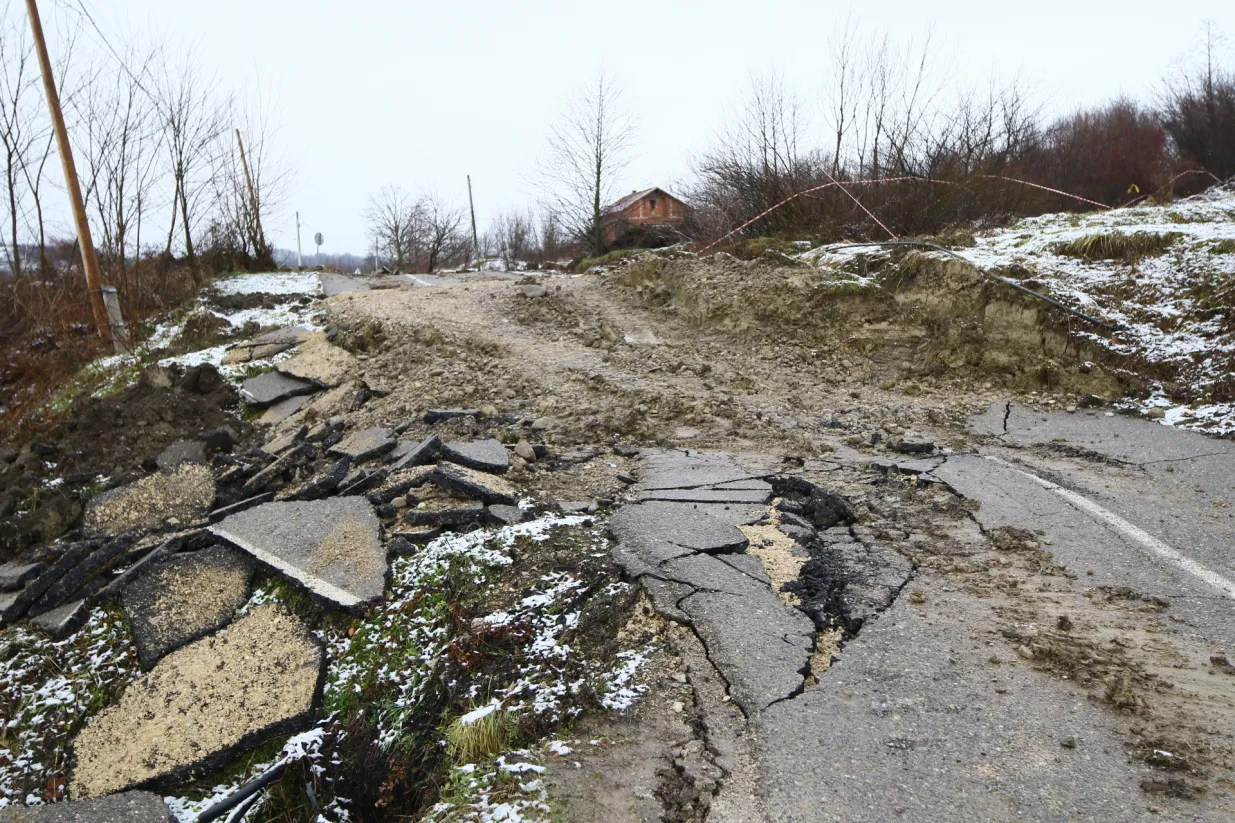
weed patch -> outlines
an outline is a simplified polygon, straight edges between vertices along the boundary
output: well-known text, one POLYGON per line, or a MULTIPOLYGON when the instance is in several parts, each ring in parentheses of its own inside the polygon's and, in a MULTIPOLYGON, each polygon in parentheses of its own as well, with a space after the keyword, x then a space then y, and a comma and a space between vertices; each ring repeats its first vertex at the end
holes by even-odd
POLYGON ((1182 235, 1175 232, 1158 233, 1152 232, 1135 232, 1130 234, 1121 232, 1109 232, 1086 235, 1073 240, 1056 244, 1053 248, 1054 253, 1084 260, 1115 260, 1133 264, 1144 258, 1161 255, 1182 235))

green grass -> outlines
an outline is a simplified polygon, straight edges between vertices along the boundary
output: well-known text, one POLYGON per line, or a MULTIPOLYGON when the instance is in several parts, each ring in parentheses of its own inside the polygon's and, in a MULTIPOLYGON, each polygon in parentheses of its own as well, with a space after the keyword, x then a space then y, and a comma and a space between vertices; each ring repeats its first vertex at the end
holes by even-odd
POLYGON ((1223 254, 1235 254, 1235 239, 1228 239, 1217 241, 1209 250, 1210 254, 1220 255, 1223 254))
POLYGON ((1145 257, 1156 256, 1165 252, 1181 235, 1175 232, 1162 233, 1144 232, 1136 232, 1129 234, 1121 232, 1106 233, 1086 235, 1071 241, 1055 244, 1053 251, 1058 254, 1086 260, 1117 260, 1128 263, 1135 263, 1145 257))
POLYGON ((606 265, 620 261, 637 255, 645 251, 644 249, 617 249, 600 256, 584 258, 575 268, 576 272, 581 273, 585 272, 596 266, 606 265))
POLYGON ((495 756, 508 748, 517 730, 517 724, 509 714, 499 709, 466 724, 462 716, 455 719, 448 724, 444 735, 449 753, 456 762, 461 764, 475 762, 482 758, 495 756))

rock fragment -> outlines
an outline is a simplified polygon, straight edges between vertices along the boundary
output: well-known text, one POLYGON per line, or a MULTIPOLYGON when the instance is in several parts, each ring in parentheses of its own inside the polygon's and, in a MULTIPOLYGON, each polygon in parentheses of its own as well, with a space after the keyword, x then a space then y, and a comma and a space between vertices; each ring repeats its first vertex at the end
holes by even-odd
POLYGON ((320 682, 324 655, 320 644, 297 619, 275 605, 263 605, 216 634, 171 653, 142 678, 128 686, 117 703, 103 710, 82 730, 73 746, 76 764, 68 783, 72 797, 93 798, 138 786, 169 787, 182 780, 200 776, 230 760, 236 754, 279 734, 297 730, 307 722, 320 682))

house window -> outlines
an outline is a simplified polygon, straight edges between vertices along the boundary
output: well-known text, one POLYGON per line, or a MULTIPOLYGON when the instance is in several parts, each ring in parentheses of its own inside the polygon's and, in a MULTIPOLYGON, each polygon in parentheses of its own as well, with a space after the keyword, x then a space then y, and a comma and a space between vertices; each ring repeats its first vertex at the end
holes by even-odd
POLYGON ((656 207, 656 201, 654 198, 649 200, 650 210, 654 214, 656 207))

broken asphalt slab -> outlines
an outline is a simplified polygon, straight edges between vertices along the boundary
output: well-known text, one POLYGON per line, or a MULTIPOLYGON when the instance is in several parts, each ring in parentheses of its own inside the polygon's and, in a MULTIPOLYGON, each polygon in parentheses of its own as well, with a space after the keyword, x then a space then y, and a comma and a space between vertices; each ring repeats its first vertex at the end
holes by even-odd
POLYGON ((504 479, 461 466, 440 463, 428 474, 428 479, 436 485, 451 492, 476 499, 488 504, 514 505, 516 501, 516 488, 504 479))
POLYGON ((761 475, 747 470, 737 465, 731 456, 689 451, 668 450, 641 454, 639 481, 641 488, 646 492, 671 489, 691 489, 761 479, 761 475))
POLYGON ((223 356, 222 363, 226 365, 244 363, 268 358, 294 347, 308 338, 311 333, 308 328, 298 327, 278 329, 248 340, 237 343, 223 356))
POLYGON ((136 787, 162 788, 203 775, 271 737, 300 729, 307 723, 322 680, 324 654, 321 644, 298 620, 275 605, 263 605, 216 634, 171 653, 143 677, 129 685, 116 704, 104 709, 82 730, 74 744, 75 766, 69 779, 69 790, 73 797, 92 798, 136 787))
POLYGON ((144 791, 130 791, 95 799, 69 801, 39 806, 13 806, 0 810, 0 823, 175 823, 175 818, 160 796, 144 791))
POLYGON ((208 466, 195 463, 182 463, 170 472, 158 472, 128 485, 107 491, 87 503, 82 530, 88 535, 115 534, 130 528, 160 529, 170 525, 187 524, 203 517, 213 505, 216 491, 213 473, 208 466))
POLYGON ((609 528, 621 543, 628 548, 638 550, 660 543, 670 544, 690 552, 722 553, 743 551, 749 543, 746 535, 735 526, 704 513, 692 509, 662 505, 652 502, 624 506, 610 519, 609 528))
POLYGON ((352 354, 343 349, 333 345, 320 333, 311 336, 303 342, 294 356, 279 363, 276 367, 281 374, 325 388, 332 388, 341 384, 351 377, 357 370, 359 362, 352 354))
POLYGON ((248 379, 241 384, 240 393, 247 405, 255 407, 265 407, 295 396, 310 394, 318 390, 312 383, 287 376, 277 371, 269 371, 248 379))
POLYGON ((303 586, 313 594, 343 608, 356 610, 382 596, 387 574, 387 560, 381 543, 379 522, 368 500, 353 496, 306 502, 273 502, 233 515, 210 527, 210 531, 251 554, 261 562, 303 586))
POLYGON ((440 458, 465 467, 482 471, 501 474, 506 472, 510 466, 509 454, 501 442, 495 439, 488 440, 447 442, 442 444, 439 449, 440 458))
POLYGON ((131 625, 141 664, 146 668, 152 667, 166 654, 226 625, 247 599, 249 582, 254 566, 251 557, 225 546, 216 545, 193 552, 170 555, 150 566, 123 588, 121 602, 131 625))
POLYGON ((352 462, 360 462, 384 455, 395 447, 396 441, 391 430, 379 427, 373 427, 351 433, 330 449, 330 453, 351 458, 352 462))

